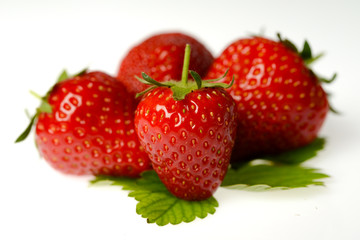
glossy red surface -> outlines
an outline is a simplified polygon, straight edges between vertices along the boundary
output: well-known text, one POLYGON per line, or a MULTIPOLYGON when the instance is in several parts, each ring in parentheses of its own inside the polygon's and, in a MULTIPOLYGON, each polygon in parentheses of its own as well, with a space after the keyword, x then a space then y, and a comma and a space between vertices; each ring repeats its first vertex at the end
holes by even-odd
POLYGON ((36 141, 40 153, 52 167, 64 173, 77 175, 90 174, 98 175, 100 174, 135 177, 145 170, 150 169, 150 162, 147 155, 139 143, 134 128, 134 114, 135 106, 132 95, 127 93, 123 85, 110 76, 100 72, 92 72, 56 84, 48 98, 49 103, 53 109, 52 113, 41 113, 36 124, 36 141))
POLYGON ((135 125, 140 141, 149 155, 155 170, 168 189, 177 197, 189 200, 201 200, 210 197, 222 182, 228 168, 236 130, 236 112, 235 104, 230 95, 222 89, 203 89, 197 90, 187 95, 184 100, 178 101, 173 100, 171 89, 162 87, 149 92, 138 105, 135 117, 135 125))
POLYGON ((194 38, 181 33, 165 33, 152 36, 131 49, 122 61, 119 70, 117 77, 119 81, 123 83, 129 92, 134 93, 140 92, 146 89, 148 86, 138 81, 134 76, 138 76, 141 77, 141 73, 144 72, 153 78, 160 82, 175 79, 181 79, 182 70, 184 55, 184 50, 187 43, 191 45, 190 69, 195 71, 202 76, 204 76, 212 63, 214 59, 211 53, 206 48, 204 45, 194 38))
POLYGON ((206 78, 215 78, 221 76, 225 70, 229 68, 229 73, 223 81, 229 83, 231 77, 235 76, 235 83, 228 91, 235 100, 239 117, 239 124, 237 136, 237 143, 235 144, 233 157, 234 161, 261 156, 262 154, 275 153, 291 149, 305 145, 315 139, 323 123, 329 108, 326 95, 316 77, 307 67, 298 54, 286 48, 283 44, 266 39, 257 37, 248 39, 241 39, 228 46, 224 51, 214 62, 206 78))

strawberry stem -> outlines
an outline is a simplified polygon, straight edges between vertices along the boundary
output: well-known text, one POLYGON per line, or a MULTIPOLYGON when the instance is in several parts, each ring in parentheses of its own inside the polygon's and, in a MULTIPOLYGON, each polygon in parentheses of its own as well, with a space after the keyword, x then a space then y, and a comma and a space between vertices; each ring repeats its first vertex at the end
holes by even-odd
POLYGON ((202 80, 200 75, 193 71, 189 71, 191 48, 189 44, 186 44, 182 72, 181 81, 176 81, 172 80, 165 82, 159 82, 153 79, 144 72, 142 74, 142 78, 136 77, 140 82, 151 86, 144 91, 136 94, 136 97, 139 97, 152 90, 158 87, 168 87, 172 89, 173 95, 174 100, 179 101, 184 99, 186 95, 192 92, 192 91, 207 87, 208 88, 216 87, 225 88, 229 88, 233 85, 234 81, 234 76, 232 79, 231 83, 229 84, 218 82, 214 82, 220 80, 224 78, 228 72, 228 69, 225 73, 221 78, 208 80, 202 80), (195 80, 188 82, 189 72, 192 77, 195 80))
POLYGON ((188 80, 189 68, 190 60, 191 48, 189 44, 186 44, 184 57, 184 61, 183 65, 181 81, 185 87, 186 85, 187 87, 188 80))

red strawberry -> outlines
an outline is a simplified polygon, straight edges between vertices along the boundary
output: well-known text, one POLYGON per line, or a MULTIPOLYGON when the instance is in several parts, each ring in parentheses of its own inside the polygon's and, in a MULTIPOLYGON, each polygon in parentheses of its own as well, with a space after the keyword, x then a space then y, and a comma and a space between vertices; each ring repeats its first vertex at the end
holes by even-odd
POLYGON ((205 46, 195 39, 187 35, 179 33, 166 33, 153 36, 147 39, 138 45, 131 49, 122 62, 117 77, 119 81, 123 83, 129 92, 134 93, 140 92, 146 89, 146 85, 136 80, 134 76, 141 76, 141 72, 146 72, 153 78, 154 78, 161 82, 173 79, 180 79, 182 72, 182 66, 184 54, 183 50, 186 44, 190 44, 192 49, 192 54, 190 62, 190 68, 197 72, 202 76, 204 76, 214 59, 212 55, 205 47, 205 46))
MULTIPOLYGON (((237 105, 237 110, 239 118, 239 125, 237 135, 237 143, 235 144, 233 158, 237 160, 242 159, 249 159, 267 154, 277 153, 306 145, 315 139, 323 123, 329 109, 327 97, 320 84, 320 80, 306 65, 316 59, 312 55, 309 45, 305 41, 304 50, 300 53, 290 41, 281 39, 279 34, 280 41, 276 42, 262 37, 256 37, 238 40, 226 48, 223 52, 214 62, 208 73, 207 78, 219 77, 224 70, 229 69, 229 75, 235 76, 235 84, 227 90, 233 97, 237 105)), ((225 78, 223 82, 230 82, 230 78, 225 78)))
POLYGON ((38 110, 26 132, 17 141, 23 140, 30 131, 32 123, 37 120, 36 127, 36 141, 39 152, 52 167, 64 173, 79 175, 90 174, 99 175, 99 174, 137 177, 141 172, 150 168, 150 161, 138 141, 134 128, 133 122, 135 106, 134 99, 117 80, 102 72, 89 72, 57 83, 48 93, 43 104, 38 110), (44 110, 44 106, 48 106, 48 110, 44 110))
POLYGON ((212 196, 213 192, 219 187, 227 171, 230 159, 236 131, 235 104, 230 95, 225 90, 216 87, 225 85, 201 80, 199 75, 194 72, 189 71, 197 82, 187 82, 188 71, 189 45, 187 45, 184 68, 181 82, 174 81, 163 83, 157 83, 147 75, 143 74, 144 79, 151 83, 162 86, 146 93, 137 108, 135 118, 135 127, 141 143, 148 153, 154 168, 161 180, 171 193, 180 198, 188 200, 202 200, 212 196))

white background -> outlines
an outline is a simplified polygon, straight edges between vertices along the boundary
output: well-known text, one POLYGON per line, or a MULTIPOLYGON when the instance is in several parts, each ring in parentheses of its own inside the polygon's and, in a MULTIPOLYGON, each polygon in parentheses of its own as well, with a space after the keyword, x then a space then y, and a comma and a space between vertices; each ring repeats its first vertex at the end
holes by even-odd
POLYGON ((253 1, 204 1, 189 0, 178 1, 105 0, 99 1, 0 0, 0 153, 0 239, 158 239, 230 239, 360 239, 359 221, 360 215, 360 127, 360 76, 359 72, 360 40, 360 1, 279 1, 275 0, 253 1), (116 75, 120 60, 132 46, 152 34, 167 31, 180 31, 193 35, 205 44, 216 57, 231 42, 241 37, 262 32, 273 38, 278 31, 299 45, 307 38, 315 51, 327 53, 313 68, 329 78, 336 71, 339 79, 325 90, 332 92, 331 103, 343 113, 339 117, 330 113, 320 134, 327 139, 326 149, 305 165, 320 169, 331 176, 326 182, 326 187, 315 187, 286 191, 263 192, 259 193, 220 189, 214 194, 220 204, 215 214, 202 220, 198 219, 192 223, 159 227, 154 224, 147 224, 145 220, 135 213, 136 202, 117 187, 88 187, 89 177, 69 177, 54 171, 38 155, 31 138, 17 146, 13 142, 28 122, 23 109, 34 109, 39 103, 27 92, 31 89, 43 95, 65 67, 72 74, 86 67, 116 75))

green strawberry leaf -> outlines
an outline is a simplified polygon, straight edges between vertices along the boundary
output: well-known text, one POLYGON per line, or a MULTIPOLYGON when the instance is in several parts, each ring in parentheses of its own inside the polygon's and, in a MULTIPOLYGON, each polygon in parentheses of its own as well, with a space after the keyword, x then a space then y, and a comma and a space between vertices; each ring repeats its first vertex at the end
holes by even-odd
POLYGON ((230 68, 228 68, 223 75, 224 76, 222 76, 219 78, 213 79, 209 79, 203 81, 205 82, 216 82, 221 80, 225 78, 228 73, 229 69, 230 68))
POLYGON ((84 74, 88 71, 88 68, 85 68, 83 69, 77 73, 72 75, 69 75, 67 71, 65 70, 63 70, 61 74, 59 76, 56 82, 57 83, 59 83, 70 78, 83 75, 84 74))
POLYGON ((96 178, 90 181, 90 184, 95 185, 107 185, 120 186, 124 189, 122 190, 130 190, 134 189, 137 186, 136 181, 138 180, 131 178, 121 177, 117 177, 107 176, 99 175, 101 176, 96 176, 96 178))
POLYGON ((32 127, 37 117, 37 114, 36 114, 32 117, 31 117, 30 121, 27 127, 26 128, 15 141, 15 143, 18 143, 26 139, 27 137, 30 133, 32 129, 32 127))
POLYGON ((142 77, 144 81, 142 81, 143 83, 151 85, 160 86, 168 87, 170 85, 163 83, 159 82, 153 79, 148 75, 146 73, 142 72, 142 77))
POLYGON ((57 83, 61 82, 69 78, 70 77, 67 72, 68 71, 64 70, 63 71, 59 76, 56 82, 57 83))
POLYGON ((305 60, 313 58, 312 57, 312 53, 309 43, 305 40, 302 52, 301 51, 300 56, 303 57, 301 58, 305 60))
POLYGON ((38 94, 33 91, 30 91, 30 93, 41 101, 41 102, 40 106, 36 109, 36 113, 31 117, 29 117, 30 116, 27 110, 26 113, 29 118, 30 120, 28 125, 26 128, 15 141, 15 143, 18 143, 23 141, 27 138, 30 133, 35 122, 38 116, 41 112, 51 113, 52 112, 52 108, 50 104, 42 97, 38 94))
MULTIPOLYGON (((176 81, 172 80, 163 82, 159 82, 152 78, 144 72, 141 72, 142 78, 135 76, 136 79, 142 83, 159 87, 168 87, 172 89, 173 95, 173 100, 179 101, 185 99, 185 96, 195 90, 203 88, 230 88, 234 83, 234 76, 230 84, 222 83, 216 83, 214 82, 220 80, 225 77, 228 72, 228 69, 225 73, 221 78, 215 79, 206 80, 202 80, 200 75, 194 71, 191 70, 189 71, 190 58, 191 48, 189 44, 186 44, 184 56, 183 68, 182 70, 181 81, 176 81), (194 81, 189 81, 189 72, 192 77, 194 81)), ((155 88, 151 87, 142 92, 136 94, 136 97, 139 97, 155 88)))
POLYGON ((178 224, 182 222, 192 222, 196 217, 205 218, 209 213, 212 214, 215 212, 215 207, 218 207, 218 202, 212 197, 203 201, 188 201, 177 198, 170 193, 162 183, 154 171, 147 171, 142 176, 142 178, 138 180, 138 188, 129 194, 130 197, 134 197, 138 202, 136 209, 137 213, 148 220, 149 223, 157 223, 160 227, 169 223, 174 224, 178 224))
POLYGON ((280 33, 277 33, 278 40, 284 44, 284 46, 296 53, 298 53, 299 52, 297 48, 294 43, 293 43, 288 39, 283 39, 280 33))
POLYGON ((135 97, 136 98, 138 98, 144 95, 148 92, 152 91, 153 89, 157 88, 157 86, 154 86, 150 87, 145 90, 141 92, 136 94, 135 97))
POLYGON ((318 80, 322 83, 328 84, 333 82, 337 77, 337 73, 334 73, 332 77, 330 78, 318 77, 318 80))
POLYGON ((30 90, 30 94, 31 94, 36 98, 40 100, 41 102, 40 106, 37 108, 37 112, 42 113, 40 112, 52 113, 52 109, 51 105, 47 102, 47 97, 43 97, 39 95, 39 94, 35 92, 30 90))
POLYGON ((324 148, 326 142, 324 138, 317 138, 309 144, 305 146, 278 154, 274 155, 270 155, 262 157, 262 159, 270 160, 275 162, 279 162, 287 164, 299 164, 312 158, 316 156, 318 152, 324 148))
MULTIPOLYGON (((262 160, 261 164, 256 164, 258 160, 253 161, 234 168, 229 169, 221 186, 225 188, 250 191, 281 190, 306 187, 314 185, 317 186, 324 186, 322 179, 330 176, 320 172, 316 169, 304 167, 298 164, 313 157, 324 147, 325 141, 323 138, 318 138, 307 146, 274 156, 268 157, 267 160, 262 160)), ((216 199, 213 197, 203 201, 188 201, 177 198, 170 193, 162 183, 154 170, 144 172, 140 179, 133 179, 117 177, 103 176, 98 176, 90 182, 93 184, 105 184, 122 186, 124 190, 130 191, 129 196, 134 198, 138 202, 136 206, 136 212, 144 218, 146 218, 148 223, 155 223, 160 226, 194 221, 196 217, 200 218, 204 218, 210 214, 214 214, 219 205, 216 199)))
POLYGON ((195 81, 197 85, 197 88, 200 89, 201 89, 202 85, 202 81, 201 76, 196 72, 191 70, 189 71, 191 75, 195 81))
POLYGON ((77 73, 69 77, 70 78, 71 77, 75 77, 80 76, 84 74, 88 71, 88 68, 85 68, 83 69, 77 73))
POLYGON ((316 62, 316 61, 324 56, 324 53, 319 53, 318 55, 314 56, 310 57, 312 58, 304 59, 306 65, 309 66, 314 62, 316 62))
POLYGON ((299 165, 273 165, 265 164, 253 165, 250 163, 238 169, 229 169, 222 184, 222 187, 241 190, 255 191, 259 191, 279 189, 288 189, 304 187, 312 185, 319 185, 323 187, 324 183, 318 179, 330 177, 327 175, 319 172, 315 169, 303 167, 299 165))
POLYGON ((189 222, 194 221, 196 217, 201 218, 205 218, 209 213, 212 214, 215 212, 215 208, 218 207, 218 203, 216 199, 212 197, 203 201, 188 201, 180 199, 172 195, 161 182, 155 171, 145 171, 140 179, 131 179, 100 176, 96 177, 91 183, 93 184, 103 182, 113 185, 118 185, 123 186, 123 190, 130 190, 129 196, 135 198, 138 202, 136 208, 136 212, 144 218, 146 218, 148 223, 155 223, 160 226, 163 226, 169 224, 178 224, 182 222, 189 222))
POLYGON ((227 89, 232 87, 234 83, 234 75, 230 83, 230 84, 223 83, 217 82, 212 82, 212 80, 208 80, 207 82, 206 79, 203 83, 203 87, 217 87, 227 89))

